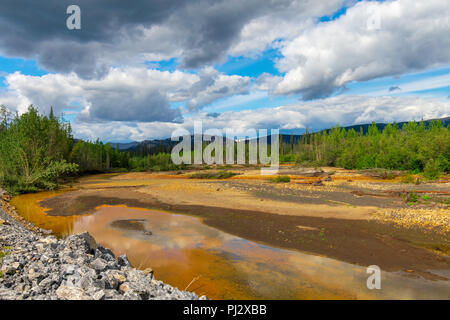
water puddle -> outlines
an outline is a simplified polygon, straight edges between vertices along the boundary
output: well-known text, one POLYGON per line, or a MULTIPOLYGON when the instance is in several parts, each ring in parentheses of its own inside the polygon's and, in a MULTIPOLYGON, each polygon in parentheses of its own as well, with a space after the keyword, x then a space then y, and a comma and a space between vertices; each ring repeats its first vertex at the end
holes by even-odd
POLYGON ((21 196, 21 201, 15 203, 22 215, 30 221, 59 235, 65 235, 87 231, 91 233, 99 243, 112 249, 116 255, 126 253, 134 266, 142 269, 150 267, 154 270, 156 278, 177 287, 216 299, 371 299, 375 298, 392 299, 450 299, 449 283, 445 281, 430 281, 420 278, 412 278, 403 273, 392 273, 382 272, 382 290, 369 290, 366 285, 367 277, 366 268, 315 255, 306 254, 293 250, 278 249, 231 235, 206 225, 197 217, 154 210, 148 210, 118 206, 100 206, 94 214, 80 216, 56 217, 48 216, 37 202, 57 193, 43 193, 39 194, 21 196))

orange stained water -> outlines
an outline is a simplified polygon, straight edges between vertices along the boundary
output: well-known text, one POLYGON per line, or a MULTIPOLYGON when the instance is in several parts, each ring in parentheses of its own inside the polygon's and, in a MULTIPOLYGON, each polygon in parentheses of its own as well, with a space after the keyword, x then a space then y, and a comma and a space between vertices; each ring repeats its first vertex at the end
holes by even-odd
POLYGON ((63 193, 67 192, 67 190, 60 190, 58 191, 52 191, 36 193, 25 194, 17 196, 12 199, 11 204, 17 208, 17 212, 28 221, 41 228, 52 230, 53 233, 58 236, 66 236, 72 234, 73 222, 82 216, 50 216, 46 214, 47 208, 40 207, 39 202, 45 199, 55 197, 63 193))
POLYGON ((303 256, 310 257, 296 252, 269 247, 234 236, 203 224, 199 218, 159 211, 130 208, 123 206, 101 206, 95 214, 83 217, 73 222, 73 233, 88 231, 102 244, 113 249, 116 255, 127 253, 133 265, 141 268, 152 267, 157 278, 181 289, 186 289, 218 299, 247 299, 260 298, 264 299, 357 298, 352 292, 333 287, 328 287, 314 272, 316 256, 312 261, 301 261, 303 256), (112 221, 139 220, 152 234, 148 235, 141 231, 116 228, 111 225, 112 221))
POLYGON ((382 290, 368 290, 366 284, 367 276, 365 268, 327 258, 295 251, 276 248, 257 243, 225 233, 202 223, 201 219, 195 217, 154 210, 131 208, 124 206, 99 206, 96 212, 90 215, 59 217, 48 216, 38 202, 46 198, 55 196, 65 191, 23 195, 15 198, 13 203, 27 220, 43 228, 51 229, 56 234, 61 236, 88 231, 104 246, 112 249, 116 255, 127 253, 134 266, 142 269, 150 267, 155 271, 155 277, 180 289, 185 289, 216 299, 364 299, 377 298, 399 299, 408 298, 450 298, 448 282, 412 279, 398 273, 382 273, 382 290), (137 220, 142 228, 133 228, 137 220))

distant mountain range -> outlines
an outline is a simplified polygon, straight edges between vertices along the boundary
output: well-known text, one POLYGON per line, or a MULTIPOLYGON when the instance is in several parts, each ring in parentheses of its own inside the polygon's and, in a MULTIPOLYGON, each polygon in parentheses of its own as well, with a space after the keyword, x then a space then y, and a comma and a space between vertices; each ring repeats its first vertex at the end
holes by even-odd
MULTIPOLYGON (((146 149, 151 153, 166 152, 170 152, 173 146, 179 142, 177 141, 173 141, 169 138, 163 139, 146 140, 139 142, 135 141, 127 143, 110 143, 114 148, 118 148, 119 150, 124 151, 138 152, 139 150, 146 149)), ((301 138, 303 134, 296 134, 292 133, 299 129, 294 130, 281 130, 280 134, 282 137, 283 143, 290 143, 292 136, 293 142, 301 138)), ((353 129, 358 132, 361 127, 365 134, 371 124, 359 124, 357 125, 348 126, 342 127, 348 130, 353 129)), ((450 123, 450 117, 444 117, 446 118, 425 120, 423 122, 427 125, 433 120, 440 120, 446 128, 450 123)), ((387 123, 376 123, 377 127, 381 132, 387 124, 387 123)), ((398 122, 399 127, 403 126, 403 124, 409 123, 406 121, 404 122, 398 122)), ((323 130, 314 131, 316 132, 328 131, 331 129, 325 129, 323 130)), ((268 139, 268 143, 270 144, 270 139, 268 139)), ((193 136, 191 136, 192 140, 193 142, 193 136)))

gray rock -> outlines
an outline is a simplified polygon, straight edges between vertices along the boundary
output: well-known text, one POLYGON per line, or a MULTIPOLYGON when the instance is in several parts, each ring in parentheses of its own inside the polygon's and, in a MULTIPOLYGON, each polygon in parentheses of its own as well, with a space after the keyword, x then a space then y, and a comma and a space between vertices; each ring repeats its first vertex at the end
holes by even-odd
POLYGON ((19 262, 12 262, 12 263, 7 265, 3 267, 1 271, 5 274, 8 275, 14 275, 15 273, 20 271, 21 265, 19 262))
POLYGON ((58 282, 56 281, 52 277, 48 277, 44 279, 39 283, 39 285, 41 288, 45 288, 50 290, 52 285, 58 282))
POLYGON ((100 245, 99 244, 97 248, 95 251, 95 258, 100 257, 105 260, 108 261, 115 261, 115 256, 113 252, 111 250, 100 245))
POLYGON ((33 282, 35 281, 39 283, 44 277, 45 277, 43 273, 40 272, 38 268, 31 268, 28 272, 28 279, 33 282))
POLYGON ((107 285, 108 289, 115 289, 117 290, 122 283, 126 282, 127 279, 124 273, 120 271, 114 270, 107 270, 105 273, 105 281, 107 285))
POLYGON ((118 265, 121 267, 131 267, 131 265, 126 254, 124 254, 118 257, 118 265))
POLYGON ((69 275, 66 280, 65 283, 67 286, 75 286, 79 287, 81 286, 80 279, 81 281, 81 276, 79 274, 75 274, 73 275, 69 275))
POLYGON ((85 232, 78 235, 78 237, 79 237, 85 241, 86 246, 87 250, 91 252, 95 252, 95 249, 97 249, 98 245, 94 238, 87 232, 85 232))
POLYGON ((78 268, 76 265, 70 264, 71 265, 66 265, 65 267, 64 274, 65 276, 69 275, 73 275, 75 273, 75 269, 78 268))
POLYGON ((76 287, 71 287, 63 285, 56 290, 56 294, 60 299, 67 300, 89 300, 90 298, 85 292, 85 291, 80 288, 76 287))
POLYGON ((104 271, 107 267, 108 264, 107 263, 104 259, 100 258, 97 258, 89 265, 98 272, 104 271))
POLYGON ((92 295, 92 298, 95 300, 100 300, 104 299, 105 295, 105 291, 103 290, 99 290, 101 291, 98 291, 92 295))
POLYGON ((77 286, 81 287, 83 290, 87 290, 92 287, 93 287, 95 283, 95 278, 88 274, 84 274, 86 275, 83 275, 77 284, 77 286))
POLYGON ((199 299, 195 294, 181 291, 154 279, 151 270, 139 271, 132 267, 126 255, 118 256, 117 263, 111 250, 98 245, 88 233, 73 235, 60 240, 53 236, 46 236, 34 233, 25 228, 15 220, 5 216, 0 208, 0 219, 9 220, 10 224, 0 224, 0 245, 12 248, 0 263, 3 276, 0 280, 0 299, 55 300, 59 299, 80 300, 87 299, 110 300, 171 299, 199 299))

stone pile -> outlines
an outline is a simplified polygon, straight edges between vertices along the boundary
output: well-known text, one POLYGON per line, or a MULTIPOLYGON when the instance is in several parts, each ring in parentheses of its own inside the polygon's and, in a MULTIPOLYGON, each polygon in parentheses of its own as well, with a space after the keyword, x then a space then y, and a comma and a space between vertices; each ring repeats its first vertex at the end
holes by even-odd
MULTIPOLYGON (((116 258, 112 251, 99 245, 89 233, 70 236, 64 239, 57 239, 56 237, 34 232, 0 209, 0 299, 36 299, 55 300, 59 299, 78 300, 91 299, 96 300, 109 299, 120 300, 177 299, 190 300, 199 298, 195 293, 180 290, 155 279, 151 268, 143 271, 135 269, 131 266, 126 255, 116 258)), ((207 299, 203 296, 199 299, 207 299)))

